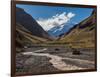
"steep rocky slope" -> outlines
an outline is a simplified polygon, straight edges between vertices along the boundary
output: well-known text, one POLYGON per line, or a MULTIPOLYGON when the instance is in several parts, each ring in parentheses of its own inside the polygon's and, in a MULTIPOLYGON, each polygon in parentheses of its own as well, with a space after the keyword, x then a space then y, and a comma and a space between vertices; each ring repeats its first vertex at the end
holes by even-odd
POLYGON ((46 39, 36 36, 32 35, 32 33, 21 25, 17 23, 16 26, 16 47, 19 48, 23 48, 25 46, 30 46, 34 44, 43 43, 49 40, 47 39, 46 39))
POLYGON ((33 17, 24 11, 23 9, 16 7, 16 23, 18 23, 31 32, 32 34, 33 35, 44 38, 51 39, 53 38, 45 31, 44 30, 36 21, 33 17))
POLYGON ((67 32, 68 33, 63 34, 61 38, 60 37, 60 41, 63 43, 64 42, 68 42, 72 45, 70 46, 77 46, 78 45, 80 47, 94 47, 95 45, 95 36, 96 22, 96 11, 94 10, 90 16, 78 24, 76 25, 67 32))

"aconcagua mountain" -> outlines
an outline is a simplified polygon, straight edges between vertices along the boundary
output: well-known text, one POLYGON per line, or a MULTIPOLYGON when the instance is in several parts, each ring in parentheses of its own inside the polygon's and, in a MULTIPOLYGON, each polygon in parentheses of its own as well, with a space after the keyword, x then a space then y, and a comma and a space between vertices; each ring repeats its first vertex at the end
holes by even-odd
POLYGON ((65 33, 76 24, 70 23, 68 23, 60 26, 56 26, 52 28, 49 30, 48 31, 49 34, 53 36, 59 37, 60 35, 65 33))

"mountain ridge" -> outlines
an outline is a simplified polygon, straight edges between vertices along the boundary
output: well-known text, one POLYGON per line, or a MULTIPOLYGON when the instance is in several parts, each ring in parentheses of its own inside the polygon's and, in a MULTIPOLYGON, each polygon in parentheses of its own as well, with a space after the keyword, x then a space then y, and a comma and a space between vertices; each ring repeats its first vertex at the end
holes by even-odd
POLYGON ((23 27, 30 31, 33 35, 44 38, 52 40, 52 37, 39 25, 33 17, 24 11, 25 10, 17 7, 16 8, 16 23, 18 23, 23 26, 25 26, 23 27))
POLYGON ((67 43, 68 42, 72 42, 71 45, 73 46, 77 46, 77 45, 81 47, 94 47, 95 45, 95 36, 96 22, 96 12, 97 11, 93 10, 92 14, 87 18, 79 23, 80 24, 77 24, 73 27, 67 32, 63 34, 59 37, 59 42, 63 42, 61 43, 66 42, 67 43), (80 44, 77 44, 77 42, 80 42, 80 44), (72 44, 73 43, 75 44, 72 44))

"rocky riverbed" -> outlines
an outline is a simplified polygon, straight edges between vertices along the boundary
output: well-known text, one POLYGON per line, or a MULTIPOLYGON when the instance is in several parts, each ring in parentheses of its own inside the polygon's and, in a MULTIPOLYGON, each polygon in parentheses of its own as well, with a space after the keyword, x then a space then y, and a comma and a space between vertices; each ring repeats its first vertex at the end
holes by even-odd
POLYGON ((37 74, 50 73, 55 72, 66 71, 66 72, 70 70, 79 70, 90 69, 94 69, 95 67, 95 51, 94 51, 90 49, 91 50, 86 50, 82 51, 81 49, 81 53, 83 54, 77 55, 73 55, 71 51, 69 49, 69 51, 65 48, 60 48, 61 50, 56 51, 52 49, 49 49, 52 47, 39 47, 35 48, 29 48, 25 49, 25 52, 21 52, 16 54, 16 73, 19 74, 28 73, 37 74), (50 53, 51 52, 53 53, 50 53))

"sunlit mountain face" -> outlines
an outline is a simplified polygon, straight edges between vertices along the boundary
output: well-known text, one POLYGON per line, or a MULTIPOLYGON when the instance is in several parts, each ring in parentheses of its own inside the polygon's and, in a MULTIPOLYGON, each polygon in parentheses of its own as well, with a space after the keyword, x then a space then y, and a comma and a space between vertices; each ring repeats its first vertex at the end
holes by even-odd
POLYGON ((50 6, 34 5, 24 5, 18 4, 15 6, 23 9, 24 9, 25 12, 32 16, 41 27, 52 36, 57 37, 62 34, 67 32, 75 25, 79 23, 90 16, 93 10, 92 8, 80 8, 76 7, 78 8, 74 7, 75 8, 71 7, 64 7, 50 6))

